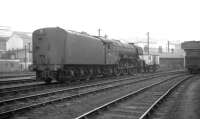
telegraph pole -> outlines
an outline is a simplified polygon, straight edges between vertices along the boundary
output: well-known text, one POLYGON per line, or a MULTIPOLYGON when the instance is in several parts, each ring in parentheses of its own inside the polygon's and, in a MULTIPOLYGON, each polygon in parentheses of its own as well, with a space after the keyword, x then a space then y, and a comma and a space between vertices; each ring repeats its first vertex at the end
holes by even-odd
POLYGON ((170 42, 168 40, 168 54, 169 52, 169 46, 170 42))
POLYGON ((106 33, 104 37, 106 40, 108 36, 107 35, 106 33))
POLYGON ((31 45, 30 47, 31 43, 29 41, 28 46, 28 62, 30 62, 31 52, 31 45))
POLYGON ((16 59, 18 59, 18 47, 16 50, 16 59))
POLYGON ((147 41, 148 53, 149 55, 149 32, 147 32, 147 41))
POLYGON ((27 60, 26 57, 27 59, 26 52, 26 44, 25 46, 25 72, 26 70, 27 60))
POLYGON ((30 47, 30 43, 28 43, 28 48, 29 52, 28 50, 29 54, 31 51, 30 47))
POLYGON ((101 30, 99 27, 98 31, 98 35, 100 38, 100 34, 101 30))

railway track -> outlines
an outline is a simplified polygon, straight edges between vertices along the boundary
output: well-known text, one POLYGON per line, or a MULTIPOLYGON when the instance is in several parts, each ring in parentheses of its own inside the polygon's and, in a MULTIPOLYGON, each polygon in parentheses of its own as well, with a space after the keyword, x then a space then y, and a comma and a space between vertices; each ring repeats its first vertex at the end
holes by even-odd
POLYGON ((13 85, 27 83, 35 82, 36 81, 36 77, 34 76, 26 76, 22 77, 19 77, 15 78, 17 77, 13 78, 0 79, 0 86, 4 86, 6 85, 10 86, 8 85, 13 85))
POLYGON ((35 81, 30 81, 29 83, 29 81, 24 83, 18 84, 8 85, 4 85, 0 86, 0 95, 2 95, 8 93, 16 93, 27 90, 30 90, 40 86, 44 86, 46 84, 42 81, 38 81, 34 80, 35 81))
MULTIPOLYGON (((124 79, 116 81, 111 81, 100 83, 89 85, 82 86, 78 87, 64 89, 48 92, 25 96, 23 97, 15 98, 11 99, 3 100, 0 101, 1 108, 0 109, 0 116, 2 117, 6 117, 11 114, 16 112, 21 111, 35 107, 60 101, 70 99, 81 96, 106 90, 119 87, 120 86, 126 85, 130 85, 134 83, 136 83, 149 79, 150 77, 145 79, 139 80, 134 80, 122 83, 123 80, 124 82, 124 79), (59 96, 53 97, 52 96, 50 100, 44 96, 49 96, 49 95, 62 93, 64 92, 68 94, 62 94, 59 96), (24 100, 26 103, 28 99, 29 103, 30 104, 24 104, 24 100), (41 97, 43 97, 42 100, 41 100, 41 97), (40 98, 39 101, 37 98, 39 98, 40 98), (31 100, 35 100, 33 101, 29 101, 31 100), (37 99, 37 101, 35 101, 36 99, 37 99), (21 101, 23 102, 20 102, 21 101), (16 103, 17 102, 19 103, 16 103), (16 106, 13 106, 14 105, 16 106)), ((158 76, 154 76, 150 78, 160 77, 158 76)))
POLYGON ((184 76, 184 79, 183 77, 175 78, 171 81, 172 78, 152 84, 133 92, 108 102, 100 106, 98 106, 91 110, 75 118, 76 119, 87 119, 91 118, 100 119, 144 119, 148 118, 151 114, 162 101, 176 88, 182 83, 187 80, 193 77, 193 76, 189 75, 191 76, 184 76))
MULTIPOLYGON (((21 74, 15 75, 11 75, 11 77, 8 76, 7 78, 1 78, 1 75, 0 78, 0 86, 5 85, 10 85, 14 84, 14 85, 22 83, 29 83, 34 82, 36 77, 34 73, 30 73, 26 74, 21 74)), ((162 73, 165 71, 159 71, 156 73, 162 73)))
MULTIPOLYGON (((49 84, 48 85, 43 82, 40 81, 36 82, 35 82, 18 85, 8 86, 1 86, 0 89, 0 94, 1 96, 8 95, 14 95, 12 94, 16 95, 20 93, 26 93, 32 91, 42 90, 49 89, 57 87, 70 87, 71 85, 69 86, 70 85, 65 84, 61 84, 57 83, 49 84)), ((102 81, 105 79, 98 79, 96 80, 83 82, 83 84, 88 84, 89 82, 89 84, 94 82, 98 82, 102 80, 102 81)), ((160 74, 160 75, 164 74, 166 75, 176 73, 180 73, 183 71, 177 71, 177 72, 161 73, 160 74)), ((142 77, 155 76, 153 75, 158 75, 156 72, 155 74, 149 75, 145 75, 142 77)), ((131 77, 126 80, 128 80, 133 78, 134 79, 141 77, 142 76, 138 76, 134 77, 131 77)), ((113 81, 117 81, 121 79, 120 78, 116 80, 113 81)), ((112 83, 112 78, 110 79, 112 83)), ((75 85, 73 84, 72 84, 73 87, 75 85)), ((114 76, 113 78, 115 78, 114 76)), ((121 78, 123 78, 122 76, 121 78)), ((76 86, 76 83, 75 84, 76 86)))
POLYGON ((29 72, 27 73, 18 73, 14 74, 16 73, 12 73, 8 74, 10 73, 4 74, 0 74, 0 79, 1 79, 5 78, 3 79, 10 78, 23 77, 31 76, 35 76, 35 73, 33 72, 29 72))
MULTIPOLYGON (((0 84, 0 95, 3 95, 7 93, 8 94, 14 93, 15 94, 21 92, 26 92, 30 90, 36 90, 42 88, 40 87, 48 88, 55 87, 51 85, 57 84, 56 85, 58 84, 56 83, 49 84, 45 86, 45 83, 42 81, 38 81, 34 82, 30 81, 31 82, 27 82, 22 84, 17 85, 19 84, 10 85, 6 86, 8 85, 3 85, 1 86, 0 84)), ((143 76, 148 76, 160 74, 160 75, 165 74, 170 74, 184 72, 182 71, 172 71, 168 72, 158 72, 154 74, 149 75, 149 74, 143 76)), ((66 86, 66 84, 63 85, 66 86)), ((139 77, 134 77, 137 78, 139 77)), ((87 81, 86 83, 88 83, 87 81)))

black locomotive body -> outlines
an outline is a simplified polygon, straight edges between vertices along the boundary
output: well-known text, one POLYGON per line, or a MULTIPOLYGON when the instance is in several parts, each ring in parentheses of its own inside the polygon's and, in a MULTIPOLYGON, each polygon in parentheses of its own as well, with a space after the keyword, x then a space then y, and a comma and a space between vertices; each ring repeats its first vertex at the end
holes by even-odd
POLYGON ((61 82, 66 82, 76 80, 87 79, 92 78, 98 76, 115 75, 128 74, 134 74, 138 72, 144 71, 145 66, 144 61, 138 57, 143 54, 142 48, 132 44, 128 44, 115 40, 110 40, 99 37, 92 36, 84 33, 80 33, 72 31, 67 31, 63 29, 58 27, 52 28, 45 28, 39 29, 33 32, 33 68, 36 72, 37 78, 45 81, 46 82, 50 82, 54 80, 61 82))

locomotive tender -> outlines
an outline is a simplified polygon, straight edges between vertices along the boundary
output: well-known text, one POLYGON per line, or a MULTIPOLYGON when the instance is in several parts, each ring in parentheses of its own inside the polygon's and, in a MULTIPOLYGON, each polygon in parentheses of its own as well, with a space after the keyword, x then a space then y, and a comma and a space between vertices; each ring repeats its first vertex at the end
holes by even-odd
POLYGON ((87 79, 102 75, 102 76, 111 75, 131 74, 135 74, 137 72, 141 72, 145 67, 145 62, 138 57, 143 54, 142 48, 137 46, 133 44, 126 44, 116 40, 110 40, 100 37, 92 36, 84 33, 80 33, 72 31, 67 31, 61 28, 57 27, 53 27, 51 28, 44 28, 34 31, 32 36, 33 42, 33 68, 36 72, 37 78, 41 79, 48 83, 54 80, 61 82, 70 82, 76 80, 87 79))
POLYGON ((186 55, 185 56, 185 67, 187 68, 190 73, 197 73, 200 69, 200 41, 186 41, 181 44, 182 49, 184 49, 186 55))

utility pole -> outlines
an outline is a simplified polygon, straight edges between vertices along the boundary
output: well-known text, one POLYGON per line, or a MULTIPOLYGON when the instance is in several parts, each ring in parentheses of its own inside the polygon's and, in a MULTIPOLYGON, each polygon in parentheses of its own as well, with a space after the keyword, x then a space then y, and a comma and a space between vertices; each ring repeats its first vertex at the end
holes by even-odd
POLYGON ((101 30, 99 27, 98 31, 98 35, 100 38, 100 34, 101 30))
POLYGON ((26 53, 26 44, 25 46, 25 71, 26 69, 27 62, 26 59, 27 61, 26 56, 27 58, 26 53))
POLYGON ((149 32, 147 32, 147 42, 148 54, 149 56, 149 32))
POLYGON ((31 48, 30 45, 31 43, 29 41, 28 46, 28 62, 30 62, 30 60, 31 54, 30 56, 31 52, 31 48))
POLYGON ((29 54, 31 51, 30 47, 30 43, 28 43, 28 48, 29 52, 28 50, 29 54))
POLYGON ((107 35, 106 33, 104 37, 106 40, 108 36, 107 35))
POLYGON ((18 59, 18 47, 16 50, 16 59, 18 59))
POLYGON ((168 40, 168 47, 167 45, 168 51, 169 54, 169 46, 170 42, 168 40))

